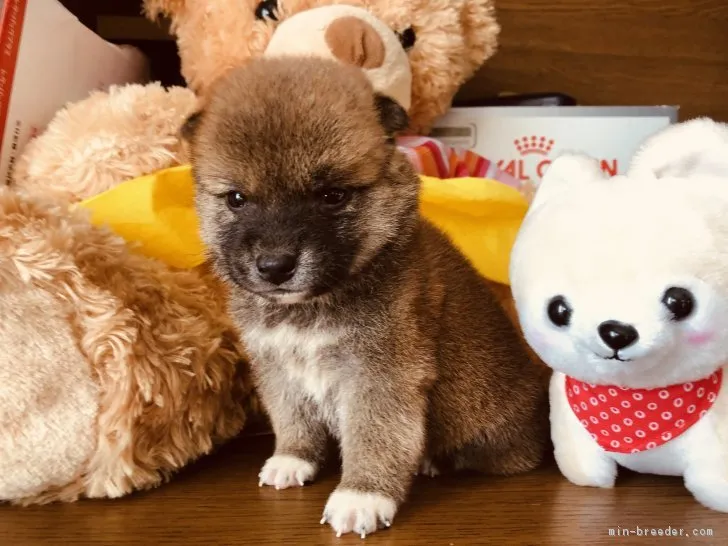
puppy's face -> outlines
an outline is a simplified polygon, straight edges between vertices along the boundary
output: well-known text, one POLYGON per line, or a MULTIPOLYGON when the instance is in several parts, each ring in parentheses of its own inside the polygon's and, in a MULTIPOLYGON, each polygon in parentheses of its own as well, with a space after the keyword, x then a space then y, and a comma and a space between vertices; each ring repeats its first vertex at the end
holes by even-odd
POLYGON ((364 268, 382 247, 397 239, 416 217, 418 180, 405 158, 396 152, 392 136, 408 123, 403 109, 388 99, 376 96, 361 70, 329 61, 314 59, 260 59, 232 72, 218 82, 203 109, 187 121, 182 134, 188 142, 197 186, 197 203, 203 239, 219 272, 229 281, 264 298, 286 304, 304 302, 327 293, 364 268))

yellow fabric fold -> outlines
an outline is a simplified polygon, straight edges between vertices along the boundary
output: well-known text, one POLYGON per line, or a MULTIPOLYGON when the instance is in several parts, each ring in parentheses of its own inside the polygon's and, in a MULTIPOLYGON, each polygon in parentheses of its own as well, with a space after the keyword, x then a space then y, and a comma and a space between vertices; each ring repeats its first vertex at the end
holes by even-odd
MULTIPOLYGON (((204 246, 199 236, 198 221, 194 205, 195 188, 190 165, 182 165, 131 180, 78 204, 89 211, 94 225, 106 226, 126 240, 136 243, 140 252, 178 268, 190 268, 202 264, 205 259, 204 246)), ((517 232, 528 208, 526 200, 517 190, 495 180, 480 178, 441 179, 422 176, 421 209, 424 216, 448 235, 455 245, 459 247, 483 276, 494 281, 507 284, 509 256, 517 232)))

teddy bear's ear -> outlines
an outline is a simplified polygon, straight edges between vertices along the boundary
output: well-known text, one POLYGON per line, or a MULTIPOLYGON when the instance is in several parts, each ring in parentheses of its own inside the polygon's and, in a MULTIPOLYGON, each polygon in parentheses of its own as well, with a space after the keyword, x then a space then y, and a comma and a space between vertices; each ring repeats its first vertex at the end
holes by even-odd
POLYGON ((601 168, 599 161, 585 154, 577 153, 565 153, 558 156, 547 168, 536 191, 531 207, 534 208, 543 203, 554 195, 570 190, 574 187, 595 181, 604 180, 606 176, 601 168))
POLYGON ((377 93, 375 96, 375 104, 379 116, 380 122, 391 139, 398 133, 408 127, 409 123, 409 119, 406 111, 399 103, 387 96, 377 93))
POLYGON ((143 0, 143 11, 147 18, 154 21, 160 16, 170 16, 180 11, 184 6, 187 0, 143 0))
POLYGON ((672 177, 688 177, 696 175, 708 175, 728 177, 728 125, 705 118, 697 118, 689 121, 673 125, 649 137, 634 156, 628 172, 630 176, 644 176, 657 178, 672 177))

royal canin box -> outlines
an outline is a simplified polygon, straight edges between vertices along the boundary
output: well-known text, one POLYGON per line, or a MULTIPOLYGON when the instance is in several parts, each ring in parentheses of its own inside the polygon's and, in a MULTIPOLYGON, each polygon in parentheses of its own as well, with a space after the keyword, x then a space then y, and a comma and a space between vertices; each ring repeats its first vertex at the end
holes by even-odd
POLYGON ((110 85, 148 81, 149 66, 145 57, 136 49, 114 45, 104 40, 85 26, 57 0, 0 0, 2 8, 0 19, 0 185, 9 183, 14 163, 28 140, 45 128, 56 112, 69 102, 80 100, 96 89, 107 89, 110 85))
POLYGON ((646 137, 678 121, 678 108, 672 106, 632 107, 560 106, 495 106, 491 107, 455 107, 437 121, 431 136, 453 147, 469 149, 494 162, 504 171, 520 181, 537 185, 550 162, 562 152, 583 152, 600 160, 603 170, 611 175, 622 174, 640 145, 646 137))

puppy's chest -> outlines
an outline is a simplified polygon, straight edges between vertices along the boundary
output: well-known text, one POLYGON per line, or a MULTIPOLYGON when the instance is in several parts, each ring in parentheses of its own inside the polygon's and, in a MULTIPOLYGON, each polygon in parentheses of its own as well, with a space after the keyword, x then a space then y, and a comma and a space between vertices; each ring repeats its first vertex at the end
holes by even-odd
POLYGON ((281 379, 289 383, 294 383, 306 393, 311 399, 320 404, 332 398, 339 386, 346 367, 347 358, 351 356, 344 346, 342 332, 329 328, 307 327, 301 328, 284 323, 273 326, 258 326, 249 330, 244 337, 249 351, 254 354, 259 366, 274 366, 281 375, 281 379))

